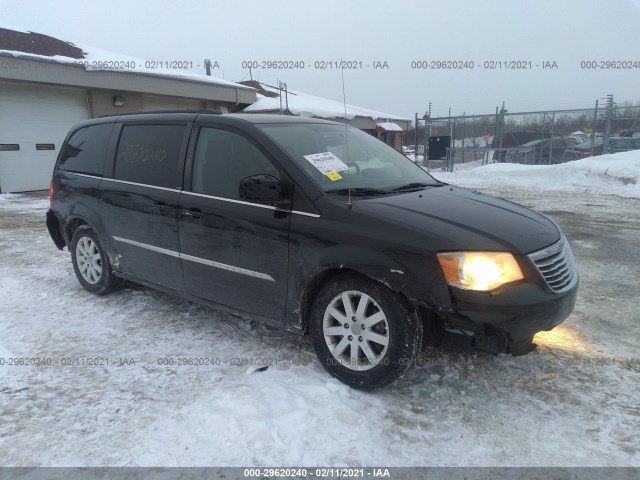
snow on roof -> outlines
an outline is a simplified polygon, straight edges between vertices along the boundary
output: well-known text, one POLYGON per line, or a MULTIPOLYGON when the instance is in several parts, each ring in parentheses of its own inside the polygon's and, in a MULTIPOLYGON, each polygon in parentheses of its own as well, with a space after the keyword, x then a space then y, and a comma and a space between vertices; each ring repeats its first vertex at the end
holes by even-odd
MULTIPOLYGON (((291 90, 288 90, 287 100, 289 111, 296 115, 325 118, 344 118, 350 120, 356 117, 369 118, 375 120, 380 119, 406 121, 411 120, 399 116, 362 108, 348 104, 346 106, 341 102, 323 98, 291 90)), ((244 109, 245 112, 254 112, 254 113, 280 110, 280 89, 270 85, 259 83, 259 90, 263 92, 257 94, 257 101, 244 109), (274 96, 266 96, 265 94, 277 94, 274 96)), ((246 82, 249 86, 258 82, 246 82)), ((283 97, 283 106, 286 101, 283 97)))
POLYGON ((114 71, 126 73, 142 74, 188 80, 196 82, 207 83, 244 89, 252 89, 250 87, 215 77, 199 74, 188 69, 149 68, 145 66, 147 60, 84 45, 76 44, 43 34, 28 31, 22 28, 0 23, 0 55, 10 55, 15 57, 51 61, 59 63, 81 65, 88 71, 114 71))
POLYGON ((580 131, 576 131, 570 134, 571 135, 587 135, 584 132, 580 131))
POLYGON ((491 188, 500 187, 516 187, 560 191, 573 191, 589 193, 608 194, 630 197, 640 198, 640 150, 593 157, 555 165, 527 165, 508 163, 497 163, 452 173, 430 171, 439 180, 461 186, 474 188, 481 187, 491 188))
POLYGON ((403 130, 402 128, 395 123, 391 122, 383 122, 381 123, 377 123, 377 127, 378 127, 385 131, 390 132, 402 132, 403 130))

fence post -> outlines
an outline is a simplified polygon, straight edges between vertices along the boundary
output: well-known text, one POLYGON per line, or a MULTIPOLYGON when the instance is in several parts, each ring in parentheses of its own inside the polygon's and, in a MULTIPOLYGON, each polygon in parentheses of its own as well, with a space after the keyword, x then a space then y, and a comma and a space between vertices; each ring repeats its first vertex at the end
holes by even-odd
POLYGON ((451 146, 452 144, 450 159, 450 167, 449 172, 453 172, 454 167, 455 163, 456 151, 455 143, 456 133, 456 120, 455 117, 452 123, 452 129, 451 146))
POLYGON ((417 142, 418 118, 418 114, 416 111, 415 115, 414 132, 414 158, 417 164, 417 153, 418 147, 417 142))
POLYGON ((595 136, 597 127, 598 109, 598 105, 599 103, 597 99, 596 101, 592 128, 591 137, 591 156, 593 156, 594 152, 595 140, 595 136))
POLYGON ((433 103, 429 102, 428 107, 428 112, 425 119, 425 144, 424 153, 423 164, 426 163, 428 171, 430 171, 430 165, 429 146, 429 142, 431 135, 431 107, 433 103), (427 123, 428 122, 429 131, 427 135, 427 123))
POLYGON ((603 141, 603 154, 610 154, 610 143, 611 127, 613 112, 613 95, 607 95, 606 118, 605 133, 603 141))
POLYGON ((498 155, 500 162, 504 162, 506 155, 503 158, 503 150, 502 152, 503 144, 503 135, 504 121, 506 110, 505 110, 504 101, 501 110, 500 108, 500 113, 498 118, 499 120, 499 148, 498 155))
POLYGON ((462 155, 461 162, 464 163, 465 161, 465 147, 466 133, 466 129, 465 112, 463 112, 462 124, 462 128, 461 143, 462 151, 461 149, 462 155))
POLYGON ((477 159, 477 148, 475 130, 475 119, 472 121, 471 128, 472 143, 474 155, 473 161, 475 162, 477 159))
POLYGON ((423 159, 422 164, 427 166, 427 170, 430 171, 430 164, 427 160, 428 138, 427 133, 427 129, 428 115, 426 111, 423 118, 424 120, 424 125, 423 136, 424 140, 423 159))
POLYGON ((552 112, 552 114, 550 122, 550 129, 549 150, 549 159, 548 163, 550 166, 552 162, 553 148, 553 138, 554 130, 555 116, 555 112, 552 112))

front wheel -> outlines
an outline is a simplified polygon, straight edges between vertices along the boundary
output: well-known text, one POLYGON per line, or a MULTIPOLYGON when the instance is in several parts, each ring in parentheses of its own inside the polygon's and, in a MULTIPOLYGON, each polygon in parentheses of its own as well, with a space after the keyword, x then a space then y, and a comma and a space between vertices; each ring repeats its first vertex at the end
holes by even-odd
POLYGON ((310 314, 310 328, 314 349, 319 359, 327 371, 344 383, 361 390, 371 390, 388 385, 399 379, 413 364, 422 344, 422 324, 404 301, 383 285, 368 278, 350 274, 341 276, 325 286, 316 297, 310 314))
POLYGON ((83 287, 90 292, 99 295, 108 293, 114 289, 120 284, 120 280, 113 275, 108 258, 97 235, 93 229, 87 225, 81 225, 74 233, 72 238, 71 247, 72 262, 76 276, 83 287))

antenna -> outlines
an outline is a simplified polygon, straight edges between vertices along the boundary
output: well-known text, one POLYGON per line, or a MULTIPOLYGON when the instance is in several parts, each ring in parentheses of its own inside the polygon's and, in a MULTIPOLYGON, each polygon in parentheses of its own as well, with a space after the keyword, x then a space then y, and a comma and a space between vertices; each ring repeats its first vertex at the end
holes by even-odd
MULTIPOLYGON (((346 99, 345 87, 344 76, 344 65, 341 70, 342 83, 343 97, 343 103, 345 122, 345 132, 346 154, 346 160, 347 166, 349 163, 349 155, 348 132, 347 116, 346 99)), ((348 200, 347 205, 350 210, 352 208, 351 197, 351 183, 349 179, 350 177, 349 175, 347 176, 348 182, 348 200)))

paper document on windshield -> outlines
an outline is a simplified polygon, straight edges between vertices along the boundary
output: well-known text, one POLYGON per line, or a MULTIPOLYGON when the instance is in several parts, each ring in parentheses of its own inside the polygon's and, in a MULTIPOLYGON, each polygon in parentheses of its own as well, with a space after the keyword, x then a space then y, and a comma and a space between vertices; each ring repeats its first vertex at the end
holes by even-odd
POLYGON ((324 152, 322 153, 304 155, 304 158, 308 160, 312 165, 333 181, 343 178, 337 173, 340 172, 346 171, 350 168, 331 152, 324 152))

